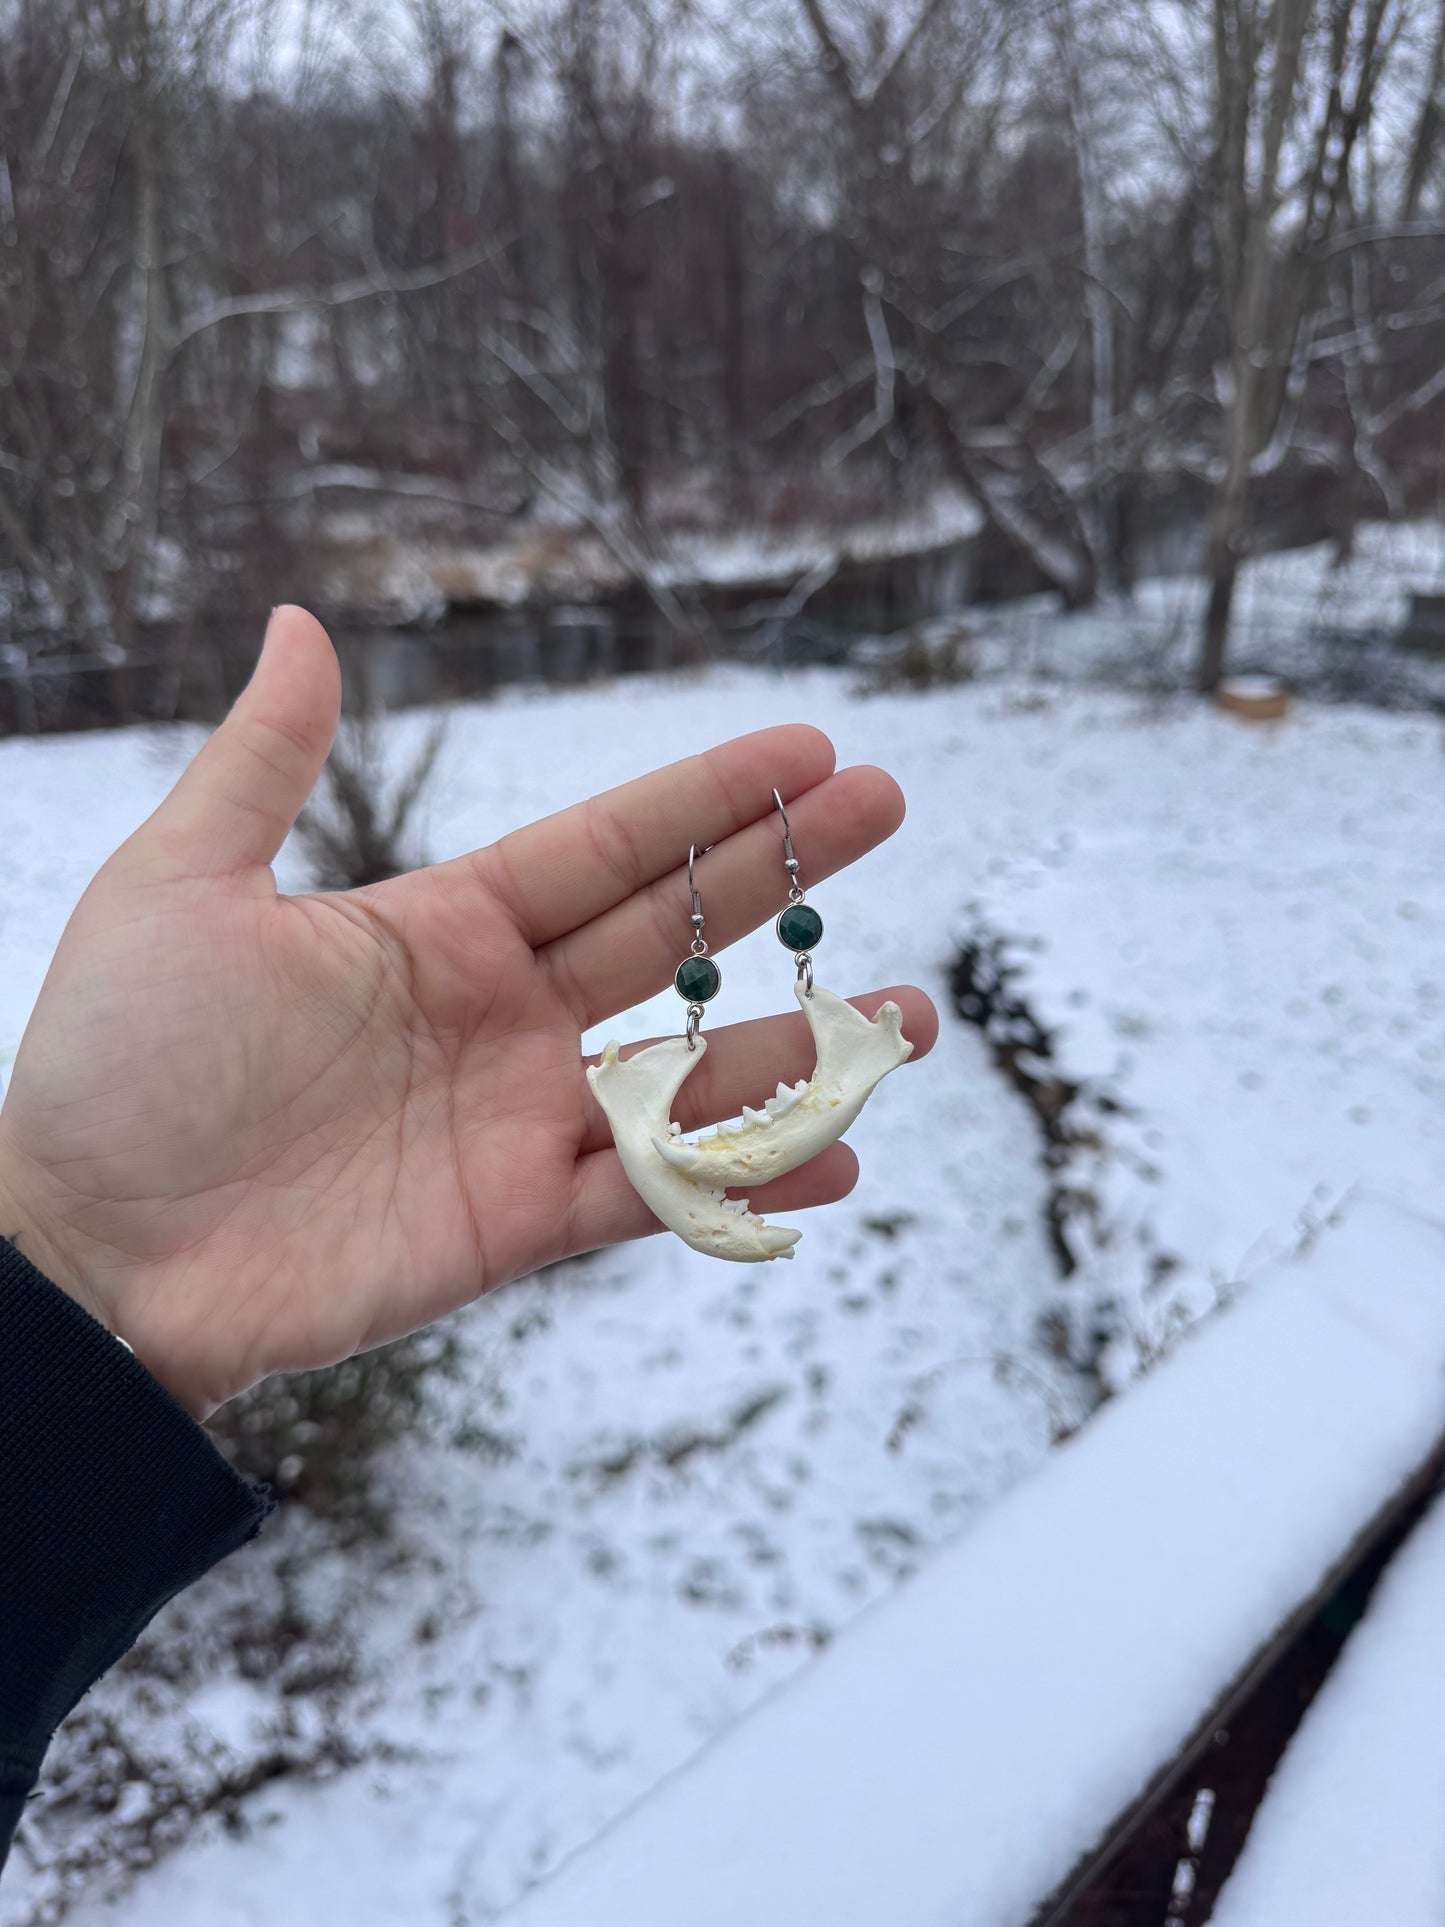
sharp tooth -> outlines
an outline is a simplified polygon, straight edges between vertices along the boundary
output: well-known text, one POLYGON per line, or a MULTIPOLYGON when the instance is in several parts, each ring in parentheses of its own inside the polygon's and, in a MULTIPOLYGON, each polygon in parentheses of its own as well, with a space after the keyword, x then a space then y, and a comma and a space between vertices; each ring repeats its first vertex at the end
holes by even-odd
POLYGON ((682 1129, 681 1124, 675 1121, 670 1121, 668 1126, 669 1134, 674 1137, 681 1137, 682 1129))
POLYGON ((790 1094, 789 1089, 784 1082, 780 1080, 777 1085, 776 1096, 780 1100, 785 1098, 790 1094))
POLYGON ((702 1159, 698 1147, 679 1138, 653 1138, 654 1150, 672 1167, 686 1174, 695 1168, 702 1159))
POLYGON ((756 1110, 749 1106, 744 1105, 742 1114, 746 1126, 767 1126, 772 1124, 772 1119, 765 1110, 761 1111, 756 1110))
POLYGON ((800 1078, 794 1088, 795 1092, 800 1096, 807 1091, 809 1080, 804 1078, 800 1078))
POLYGON ((799 1231, 783 1227, 765 1225, 759 1234, 762 1247, 770 1257, 793 1257, 792 1247, 798 1242, 801 1235, 799 1231))

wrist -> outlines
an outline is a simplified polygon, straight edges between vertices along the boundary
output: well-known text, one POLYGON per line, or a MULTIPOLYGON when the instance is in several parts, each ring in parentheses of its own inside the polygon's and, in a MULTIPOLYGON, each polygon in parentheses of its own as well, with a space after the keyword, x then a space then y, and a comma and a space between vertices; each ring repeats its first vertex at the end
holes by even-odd
POLYGON ((171 1347, 150 1321, 143 1330, 132 1331, 133 1300, 86 1260, 86 1239, 67 1229, 64 1213, 52 1203, 44 1169, 25 1157, 0 1120, 0 1235, 49 1281, 67 1295, 142 1363, 193 1417, 203 1420, 215 1407, 217 1400, 196 1391, 187 1373, 172 1369, 171 1347))
POLYGON ((0 1131, 0 1236, 16 1248, 43 1276, 77 1302, 93 1318, 117 1337, 121 1337, 101 1294, 49 1228, 45 1211, 36 1201, 37 1184, 27 1183, 24 1162, 5 1141, 0 1131))

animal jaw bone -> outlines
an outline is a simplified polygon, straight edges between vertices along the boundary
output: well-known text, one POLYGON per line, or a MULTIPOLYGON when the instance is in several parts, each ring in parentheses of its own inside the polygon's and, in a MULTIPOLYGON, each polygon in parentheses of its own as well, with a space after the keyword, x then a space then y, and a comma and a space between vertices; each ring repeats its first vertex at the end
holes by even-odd
POLYGON ((791 1254, 800 1232, 770 1225, 725 1194, 725 1187, 766 1182, 804 1163, 844 1133, 882 1077, 911 1055, 912 1045, 901 1035, 901 1010, 890 1001, 870 1021, 843 1000, 816 985, 810 997, 799 984, 797 994, 818 1048, 814 1078, 779 1088, 760 1111, 744 1106, 744 1123, 691 1144, 668 1116, 676 1093, 707 1047, 704 1037, 690 1053, 684 1038, 668 1039, 621 1062, 613 1042, 587 1076, 608 1119, 626 1175, 655 1215, 695 1250, 738 1262, 759 1262, 791 1254))
POLYGON ((816 985, 810 997, 799 984, 796 994, 814 1037, 817 1054, 814 1076, 790 1088, 781 1083, 760 1112, 744 1106, 741 1126, 725 1126, 693 1143, 677 1137, 659 1137, 654 1146, 659 1155, 694 1181, 717 1187, 764 1183, 793 1170, 840 1137, 855 1120, 880 1079, 907 1059, 913 1047, 902 1035, 900 1006, 886 1002, 871 1021, 840 997, 816 985))
POLYGON ((708 1040, 699 1036, 691 1053, 684 1037, 668 1039, 620 1061, 616 1042, 608 1042, 598 1064, 588 1067, 587 1077, 609 1121, 624 1170, 636 1190, 660 1221, 698 1252, 740 1262, 758 1262, 790 1256, 801 1232, 768 1224, 748 1210, 746 1202, 727 1199, 722 1188, 696 1183, 656 1155, 655 1142, 668 1133, 671 1102, 686 1077, 702 1059, 708 1040))

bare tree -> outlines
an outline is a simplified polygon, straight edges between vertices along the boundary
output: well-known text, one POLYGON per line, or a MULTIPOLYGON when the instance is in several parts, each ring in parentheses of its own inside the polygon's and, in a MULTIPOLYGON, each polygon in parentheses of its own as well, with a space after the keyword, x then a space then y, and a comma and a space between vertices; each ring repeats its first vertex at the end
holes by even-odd
POLYGON ((1424 79, 1409 147, 1399 211, 1400 223, 1413 223, 1418 217, 1426 188, 1438 162, 1442 135, 1445 130, 1445 6, 1437 1, 1424 79))
POLYGON ((179 242, 170 146, 174 95, 234 25, 235 7, 161 10, 156 0, 65 0, 45 14, 27 7, 16 17, 3 71, 4 158, 15 244, 6 254, 0 432, 11 459, 0 499, 0 527, 18 559, 44 627, 85 641, 109 663, 121 665, 134 642, 135 617, 156 558, 165 416, 162 388, 173 326, 173 272, 179 242))
MULTIPOLYGON (((1202 682, 1221 673, 1236 573, 1249 544, 1348 532, 1364 515, 1413 513, 1435 500, 1445 392, 1435 341, 1445 316, 1445 246, 1438 197, 1445 0, 1220 0, 1178 13, 1186 38, 1096 0, 801 0, 742 19, 683 0, 416 0, 348 9, 353 56, 268 67, 266 0, 0 0, 0 696, 23 727, 61 713, 47 695, 85 667, 96 714, 160 713, 150 661, 201 663, 214 701, 232 688, 257 604, 325 582, 345 627, 446 599, 414 557, 440 539, 472 548, 515 537, 518 550, 595 556, 624 609, 647 599, 692 649, 723 646, 682 557, 700 529, 829 524, 914 508, 951 485, 980 504, 983 566, 995 591, 1050 585, 1070 607, 1131 582, 1150 541, 1208 512, 1209 612, 1202 682), (382 548, 423 598, 388 601, 382 548)), ((837 583, 811 554, 767 631, 837 583)))
POLYGON ((1198 674, 1200 690, 1213 691, 1223 674, 1232 607, 1256 481, 1283 461, 1305 391, 1312 314, 1328 245, 1348 199, 1352 157, 1373 110, 1380 78, 1401 20, 1398 0, 1214 0, 1214 74, 1216 94, 1215 225, 1227 342, 1219 378, 1222 446, 1209 523, 1206 568, 1209 585, 1198 674))

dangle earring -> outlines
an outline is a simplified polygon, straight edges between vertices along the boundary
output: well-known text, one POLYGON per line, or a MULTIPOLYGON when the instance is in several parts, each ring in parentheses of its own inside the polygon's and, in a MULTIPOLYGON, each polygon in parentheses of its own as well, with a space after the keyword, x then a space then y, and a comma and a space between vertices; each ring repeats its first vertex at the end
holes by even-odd
POLYGON ((793 848, 789 819, 778 791, 775 786, 771 792, 783 825, 784 867, 789 879, 788 904, 777 916, 775 927, 779 940, 794 953, 799 985, 805 997, 811 998, 813 990, 813 962, 811 952, 823 935, 823 921, 815 909, 806 903, 806 893, 799 879, 800 865, 793 848))
POLYGON ((783 823, 784 866, 789 882, 787 903, 776 919, 777 936, 794 955, 797 974, 795 993, 814 1038, 817 1062, 812 1078, 782 1083, 759 1111, 744 1105, 741 1121, 688 1141, 669 1117, 673 1098, 708 1047, 700 1031, 705 1006, 721 987, 721 974, 702 935, 705 920, 695 879, 696 847, 690 849, 687 876, 692 903, 692 946, 673 979, 687 1006, 685 1035, 647 1047, 623 1062, 613 1041, 586 1074, 610 1125, 625 1174, 657 1218, 697 1251, 745 1263, 791 1256, 800 1232, 766 1223, 741 1201, 728 1198, 727 1189, 765 1183, 800 1166, 843 1135, 883 1076, 907 1059, 913 1047, 901 1034, 901 1009, 887 1001, 871 1021, 813 979, 813 951, 823 934, 823 921, 806 899, 786 811, 776 788, 772 792, 783 823))
MULTIPOLYGON (((686 1004, 686 1041, 689 1054, 696 1052, 699 1030, 705 1011, 705 1005, 717 995, 721 987, 721 973, 717 964, 708 954, 709 945, 702 933, 706 922, 694 874, 698 852, 695 845, 690 845, 687 872, 688 886, 692 901, 691 924, 694 932, 689 954, 678 966, 674 980, 675 988, 686 1004)), ((713 846, 707 846, 700 854, 705 854, 713 846)))

